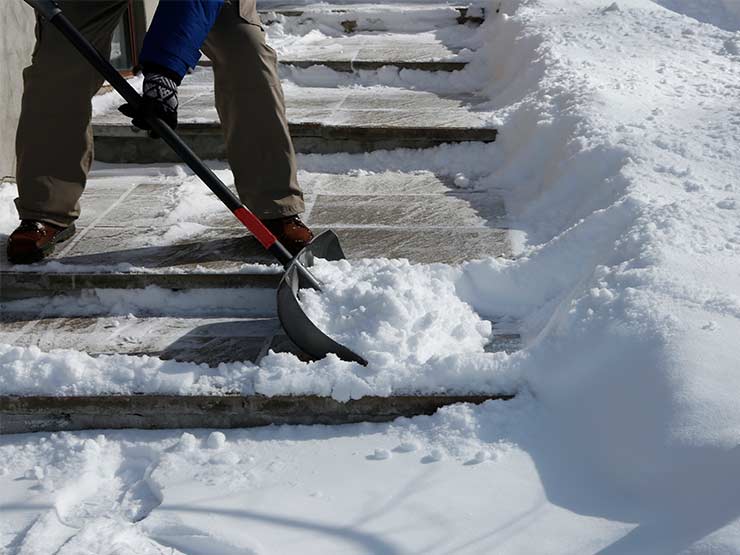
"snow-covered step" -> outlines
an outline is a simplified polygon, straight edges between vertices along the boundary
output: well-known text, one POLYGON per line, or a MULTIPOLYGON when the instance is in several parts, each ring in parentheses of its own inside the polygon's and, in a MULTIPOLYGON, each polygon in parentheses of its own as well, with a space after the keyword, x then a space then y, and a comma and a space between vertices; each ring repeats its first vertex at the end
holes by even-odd
POLYGON ((0 434, 106 429, 243 428, 273 425, 331 425, 367 422, 389 422, 401 417, 434 414, 439 408, 459 403, 480 404, 490 400, 509 400, 512 394, 495 395, 416 395, 385 397, 367 396, 359 399, 340 402, 330 397, 308 396, 215 395, 211 396, 145 395, 117 395, 62 397, 56 396, 0 396, 0 434))
POLYGON ((293 4, 294 5, 269 2, 259 2, 258 7, 261 20, 264 25, 285 24, 295 26, 326 26, 339 27, 346 33, 361 31, 383 31, 401 28, 409 31, 456 23, 478 25, 484 21, 485 13, 484 7, 454 6, 439 4, 403 4, 373 3, 293 4))
MULTIPOLYGON (((140 290, 127 293, 116 292, 108 296, 96 296, 84 306, 85 300, 67 296, 23 302, 7 303, 0 319, 0 343, 23 347, 35 346, 45 352, 60 349, 81 351, 94 356, 119 354, 136 356, 145 355, 168 360, 206 364, 215 368, 221 363, 240 362, 259 362, 269 351, 293 353, 304 361, 310 359, 286 337, 276 316, 272 291, 224 290, 217 295, 211 293, 185 292, 179 296, 194 301, 199 293, 202 298, 210 298, 216 306, 200 308, 189 313, 180 307, 154 306, 149 307, 131 306, 138 299, 145 299, 148 295, 140 290), (108 312, 85 314, 94 304, 118 298, 118 305, 107 305, 117 315, 108 312), (235 307, 221 306, 231 298, 233 303, 242 302, 246 296, 253 298, 256 306, 244 306, 241 310, 235 307), (82 307, 78 315, 64 316, 58 315, 67 312, 74 314, 74 307, 82 307), (121 308, 124 304, 133 311, 125 314, 121 308)), ((508 326, 497 329, 486 348, 486 352, 512 352, 519 349, 521 337, 508 326)))
MULTIPOLYGON (((0 298, 95 289, 136 289, 152 285, 170 289, 275 287, 280 277, 279 269, 261 247, 195 177, 187 175, 177 166, 146 168, 115 168, 94 173, 82 198, 82 213, 75 238, 58 246, 48 263, 14 267, 5 260, 5 248, 0 249, 0 298)), ((427 263, 440 262, 455 263, 487 256, 507 256, 510 249, 504 204, 497 192, 474 188, 470 183, 464 190, 455 185, 455 178, 424 171, 407 173, 390 171, 378 173, 334 173, 300 172, 299 179, 306 193, 307 211, 303 218, 317 231, 332 228, 339 236, 349 258, 381 257, 404 258, 427 263)), ((229 170, 215 169, 228 184, 234 181, 229 170)))
POLYGON ((0 316, 0 342, 21 347, 35 346, 46 352, 56 349, 71 349, 94 355, 114 354, 155 356, 164 360, 200 363, 216 366, 223 362, 257 361, 270 349, 300 353, 284 335, 273 310, 271 314, 260 316, 229 317, 155 316, 138 317, 132 314, 113 316, 47 316, 30 312, 6 312, 0 316))
MULTIPOLYGON (((466 67, 470 52, 463 47, 460 38, 441 36, 439 32, 429 31, 418 33, 360 33, 342 37, 325 37, 315 38, 311 35, 290 40, 277 41, 276 47, 281 65, 303 68, 324 66, 336 71, 349 72, 363 70, 375 70, 388 66, 400 69, 431 71, 457 71, 466 67)), ((207 68, 212 65, 211 61, 204 57, 198 64, 207 68)))
MULTIPOLYGON (((286 81, 285 87, 290 127, 297 151, 307 153, 362 152, 384 149, 433 147, 440 144, 472 141, 493 142, 497 137, 496 122, 489 112, 476 111, 477 98, 471 95, 439 95, 428 91, 389 87, 302 87, 286 81)), ((225 159, 225 149, 219 119, 214 106, 213 80, 210 68, 201 68, 181 86, 180 126, 178 131, 200 156, 209 159, 225 159)), ((139 163, 176 161, 176 157, 165 144, 133 129, 128 119, 113 108, 94 117, 93 124, 97 159, 108 162, 139 163)))

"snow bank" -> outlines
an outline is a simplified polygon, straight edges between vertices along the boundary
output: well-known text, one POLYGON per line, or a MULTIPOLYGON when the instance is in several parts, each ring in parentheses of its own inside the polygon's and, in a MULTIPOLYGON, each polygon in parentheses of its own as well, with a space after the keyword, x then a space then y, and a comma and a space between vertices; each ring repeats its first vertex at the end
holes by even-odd
POLYGON ((488 52, 508 52, 509 59, 530 59, 531 63, 511 65, 504 57, 491 63, 490 72, 505 77, 487 88, 504 121, 499 145, 507 162, 492 173, 489 182, 510 192, 507 206, 528 237, 523 256, 514 262, 492 260, 467 264, 463 295, 481 314, 506 312, 521 315, 527 348, 520 366, 537 399, 550 411, 565 446, 587 460, 602 484, 613 484, 645 508, 667 507, 694 494, 702 505, 713 497, 724 500, 740 459, 740 410, 737 405, 740 322, 740 245, 738 233, 737 101, 740 89, 740 75, 727 44, 734 36, 642 1, 605 2, 582 0, 565 3, 534 1, 507 2, 508 14, 487 24, 492 37, 488 52))

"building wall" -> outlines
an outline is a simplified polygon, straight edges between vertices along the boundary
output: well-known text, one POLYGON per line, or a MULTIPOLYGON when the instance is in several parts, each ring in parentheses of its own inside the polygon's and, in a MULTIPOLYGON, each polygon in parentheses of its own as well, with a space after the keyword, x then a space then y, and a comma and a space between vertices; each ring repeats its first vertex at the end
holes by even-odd
POLYGON ((22 69, 28 65, 35 40, 34 33, 35 18, 32 9, 19 0, 0 0, 0 179, 13 176, 15 172, 15 151, 14 144, 22 90, 22 69))
POLYGON ((146 23, 147 29, 151 23, 153 16, 157 6, 159 0, 143 0, 145 8, 146 18, 146 23))
MULTIPOLYGON (((20 0, 0 0, 0 181, 15 176, 15 135, 20 109, 20 102, 22 91, 22 71, 29 63, 35 40, 34 33, 35 17, 32 9, 20 0)), ((140 12, 148 28, 159 0, 135 0, 144 9, 140 12)))

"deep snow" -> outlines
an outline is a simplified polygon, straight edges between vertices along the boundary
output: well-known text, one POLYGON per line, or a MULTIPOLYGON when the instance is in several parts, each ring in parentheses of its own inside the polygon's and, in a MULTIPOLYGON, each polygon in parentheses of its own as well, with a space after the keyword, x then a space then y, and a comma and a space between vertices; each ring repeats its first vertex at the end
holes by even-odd
MULTIPOLYGON (((566 512, 565 523, 586 515, 593 520, 578 523, 580 541, 572 540, 563 521, 540 524, 538 506, 522 512, 510 506, 492 538, 499 540, 487 551, 475 544, 458 545, 453 552, 654 554, 740 553, 740 490, 736 487, 740 457, 740 373, 740 256, 738 142, 740 81, 738 35, 710 23, 734 29, 722 3, 662 2, 672 11, 647 0, 512 0, 503 2, 504 15, 489 18, 474 39, 480 42, 469 67, 460 76, 489 100, 476 109, 495 111, 502 122, 500 141, 474 154, 477 162, 471 176, 476 187, 494 187, 505 192, 509 214, 522 239, 517 260, 489 259, 446 270, 457 303, 467 302, 471 311, 452 313, 478 331, 474 316, 508 315, 520 320, 525 348, 514 355, 481 355, 481 376, 519 380, 527 417, 515 418, 514 405, 496 404, 496 412, 509 424, 504 433, 520 457, 509 467, 490 465, 490 474, 475 481, 477 489, 515 483, 509 493, 479 509, 494 512, 536 482, 543 506, 566 512), (524 432, 532 424, 541 432, 528 442, 524 432)), ((264 372, 290 370, 284 382, 293 392, 342 382, 341 392, 388 390, 388 381, 369 381, 349 364, 327 361, 306 366, 281 355, 268 358, 264 372)), ((362 156, 302 157, 304 168, 326 167, 376 171, 414 165, 414 154, 393 153, 362 156)), ((398 463, 393 440, 361 443, 372 464, 398 463)), ((23 468, 45 461, 40 450, 23 437, 6 439, 11 453, 27 453, 23 468)), ((356 297, 342 293, 370 286, 357 282, 336 285, 337 312, 356 309, 356 297)), ((443 425, 444 415, 429 420, 434 435, 469 428, 458 420, 443 425)), ((73 354, 28 353, 28 368, 40 357, 50 366, 73 354)), ((358 483, 378 487, 393 476, 364 473, 358 483)), ((429 347, 410 338, 392 350, 404 354, 429 347)), ((449 409, 471 412, 474 430, 497 429, 482 422, 478 408, 449 409)), ((431 166, 446 164, 442 149, 428 154, 431 166)), ((341 333, 341 329, 332 313, 323 317, 330 332, 341 333)), ((261 432, 275 438, 299 432, 279 429, 261 432)), ((419 268, 420 278, 429 279, 440 269, 419 268)), ((394 524, 412 529, 417 520, 398 519, 394 524)), ((500 437, 481 433, 482 446, 500 437)), ((127 441, 149 442, 148 436, 134 434, 127 441)), ((318 319, 329 307, 311 306, 318 319)), ((300 455, 302 444, 293 444, 290 457, 300 455)), ((18 487, 11 472, 2 483, 18 487)), ((305 486, 314 478, 302 476, 294 482, 305 486)), ((458 474, 450 473, 451 484, 463 484, 458 474)), ((483 538, 487 530, 480 522, 474 526, 483 538)), ((442 491, 437 499, 449 500, 450 491, 442 491)), ((154 447, 157 453, 172 447, 168 444, 154 447)), ((434 504, 428 497, 416 509, 434 504)), ((452 511, 463 521, 463 508, 452 511)), ((445 458, 442 449, 430 458, 445 458)), ((204 472, 206 481, 219 474, 204 472)), ((51 454, 68 448, 48 448, 51 454)))

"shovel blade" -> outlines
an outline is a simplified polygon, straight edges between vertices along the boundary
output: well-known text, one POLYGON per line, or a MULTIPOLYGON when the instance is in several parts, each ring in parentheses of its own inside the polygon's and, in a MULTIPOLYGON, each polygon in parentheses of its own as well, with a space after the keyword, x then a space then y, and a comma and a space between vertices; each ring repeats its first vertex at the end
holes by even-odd
POLYGON ((345 259, 338 237, 331 231, 326 231, 318 236, 296 256, 294 261, 287 267, 277 290, 278 317, 286 333, 296 346, 315 359, 321 359, 332 353, 346 361, 359 363, 366 367, 367 362, 364 358, 332 339, 318 328, 308 317, 301 306, 298 297, 299 290, 305 288, 314 288, 302 275, 297 266, 297 262, 306 267, 312 266, 315 258, 321 258, 331 261, 345 259))

